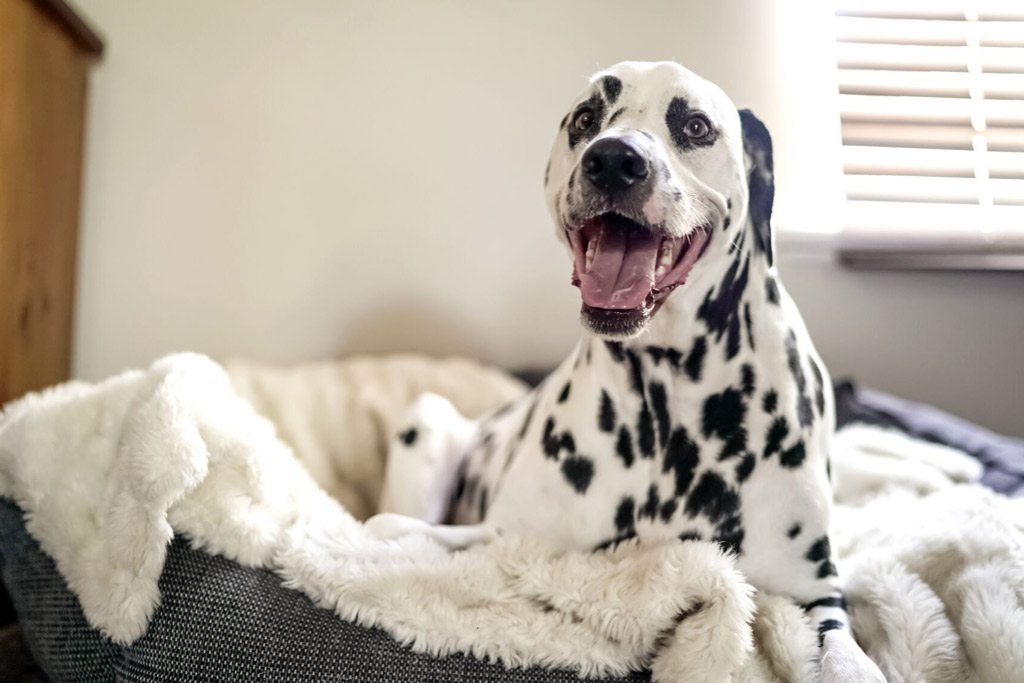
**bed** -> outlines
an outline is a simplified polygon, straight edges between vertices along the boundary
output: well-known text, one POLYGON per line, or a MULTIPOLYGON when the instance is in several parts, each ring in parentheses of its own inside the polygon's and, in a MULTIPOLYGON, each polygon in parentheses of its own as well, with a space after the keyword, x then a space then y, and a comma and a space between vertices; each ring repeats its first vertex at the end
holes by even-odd
MULTIPOLYGON (((301 681, 579 681, 578 666, 558 666, 570 661, 549 658, 544 666, 497 650, 476 649, 476 655, 457 652, 458 647, 441 653, 428 637, 421 641, 384 620, 384 627, 374 627, 361 617, 344 619, 345 610, 302 582, 302 577, 252 562, 230 560, 227 553, 176 529, 158 576, 158 602, 139 637, 123 638, 100 633, 56 564, 26 526, 23 510, 9 498, 0 502, 0 574, 6 589, 4 615, 9 622, 4 641, 11 649, 0 668, 7 680, 101 681, 231 680, 301 681), (32 660, 15 655, 19 647, 28 647, 32 660)), ((880 424, 901 434, 962 451, 977 463, 983 485, 1014 499, 1024 496, 1024 442, 997 435, 937 410, 872 391, 845 380, 835 386, 839 425, 880 424)), ((245 369, 233 374, 234 388, 266 414, 276 412, 265 400, 271 385, 293 399, 295 392, 280 388, 293 375, 279 374, 263 381, 245 369)), ((620 666, 593 666, 591 673, 611 676, 604 680, 651 681, 650 662, 639 658, 620 666)), ((281 434, 295 433, 285 416, 275 416, 281 434)), ((744 669, 744 680, 771 680, 767 675, 744 669)), ((845 543, 855 551, 861 542, 853 531, 845 543)), ((514 382, 493 390, 496 395, 516 390, 514 382)), ((965 665, 952 660, 938 663, 952 670, 965 665)), ((358 495, 349 492, 349 507, 356 508, 358 495)), ((865 624, 871 611, 865 606, 860 615, 865 624)), ((761 613, 774 607, 758 603, 761 613)), ((867 555, 849 560, 868 562, 867 555)))

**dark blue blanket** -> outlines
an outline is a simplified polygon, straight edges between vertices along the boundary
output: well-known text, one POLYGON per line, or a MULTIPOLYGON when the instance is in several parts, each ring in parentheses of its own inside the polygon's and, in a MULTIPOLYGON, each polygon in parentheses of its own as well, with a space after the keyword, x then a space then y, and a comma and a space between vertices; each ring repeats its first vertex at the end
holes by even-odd
POLYGON ((896 428, 916 438, 956 448, 979 460, 984 467, 982 483, 1005 495, 1016 497, 1024 496, 1024 441, 1006 437, 932 407, 907 401, 876 391, 859 387, 849 380, 838 382, 835 387, 837 426, 858 422, 896 428))

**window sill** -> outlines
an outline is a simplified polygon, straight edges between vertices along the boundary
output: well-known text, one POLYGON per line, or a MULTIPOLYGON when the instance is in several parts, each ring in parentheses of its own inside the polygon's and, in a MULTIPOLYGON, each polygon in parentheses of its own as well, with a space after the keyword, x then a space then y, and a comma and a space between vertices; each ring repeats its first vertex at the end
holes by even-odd
POLYGON ((832 232, 827 233, 780 230, 778 234, 779 247, 789 257, 805 260, 831 260, 844 267, 859 270, 955 271, 1024 272, 1024 239, 987 240, 981 235, 962 235, 955 238, 894 233, 832 232))

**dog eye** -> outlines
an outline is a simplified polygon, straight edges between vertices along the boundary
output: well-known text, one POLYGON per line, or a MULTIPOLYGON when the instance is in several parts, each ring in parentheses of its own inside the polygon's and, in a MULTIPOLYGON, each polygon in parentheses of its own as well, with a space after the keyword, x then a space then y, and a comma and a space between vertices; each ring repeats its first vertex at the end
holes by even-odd
POLYGON ((702 115, 695 115, 688 120, 683 128, 685 133, 689 138, 697 139, 705 137, 710 132, 710 125, 707 119, 702 115))
POLYGON ((592 111, 588 109, 582 109, 575 114, 572 123, 573 127, 580 132, 585 131, 592 127, 594 123, 594 115, 592 111))

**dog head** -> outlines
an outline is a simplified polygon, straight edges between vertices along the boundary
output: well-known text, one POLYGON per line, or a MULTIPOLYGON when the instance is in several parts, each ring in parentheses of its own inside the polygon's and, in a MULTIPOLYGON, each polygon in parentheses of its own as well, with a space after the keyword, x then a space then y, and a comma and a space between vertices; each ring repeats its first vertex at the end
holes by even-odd
POLYGON ((753 245, 772 263, 772 241, 769 224, 773 195, 771 140, 764 126, 748 111, 739 112, 721 89, 675 63, 624 62, 595 75, 562 121, 545 176, 546 195, 559 236, 573 257, 573 284, 581 289, 583 325, 603 337, 623 339, 638 335, 674 291, 685 292, 687 281, 726 270, 736 257, 731 255, 746 231, 753 231, 753 245))

